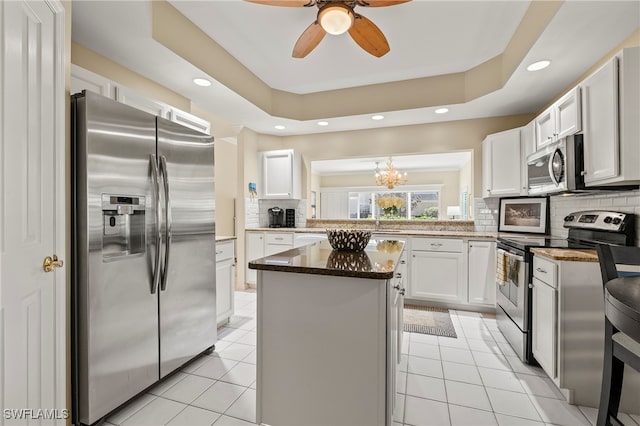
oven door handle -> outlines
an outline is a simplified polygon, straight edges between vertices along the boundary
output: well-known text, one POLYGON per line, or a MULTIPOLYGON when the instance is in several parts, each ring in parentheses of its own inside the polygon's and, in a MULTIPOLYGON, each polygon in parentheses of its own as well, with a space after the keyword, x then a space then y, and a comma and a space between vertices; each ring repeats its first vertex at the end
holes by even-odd
POLYGON ((509 257, 512 257, 521 262, 524 262, 524 258, 523 256, 514 254, 510 252, 506 251, 502 249, 498 249, 497 252, 498 255, 505 255, 509 257))

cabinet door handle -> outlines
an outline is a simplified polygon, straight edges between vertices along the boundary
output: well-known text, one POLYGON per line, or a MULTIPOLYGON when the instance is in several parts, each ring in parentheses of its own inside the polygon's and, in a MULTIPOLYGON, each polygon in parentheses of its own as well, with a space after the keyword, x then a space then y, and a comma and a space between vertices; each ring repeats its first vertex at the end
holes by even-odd
POLYGON ((402 274, 400 273, 396 273, 396 278, 402 278, 402 274))
POLYGON ((583 176, 587 175, 587 171, 585 170, 584 170, 580 172, 581 176, 583 176))
POLYGON ((394 287, 393 285, 393 288, 399 291, 401 290, 399 289, 401 289, 399 285, 395 285, 394 287))
POLYGON ((216 251, 217 256, 218 254, 222 254, 223 253, 222 249, 221 251, 216 251))
POLYGON ((402 264, 406 264, 406 262, 407 261, 403 260, 399 263, 402 264))
POLYGON ((537 270, 535 271, 546 274, 547 272, 547 271, 539 267, 535 269, 537 270))

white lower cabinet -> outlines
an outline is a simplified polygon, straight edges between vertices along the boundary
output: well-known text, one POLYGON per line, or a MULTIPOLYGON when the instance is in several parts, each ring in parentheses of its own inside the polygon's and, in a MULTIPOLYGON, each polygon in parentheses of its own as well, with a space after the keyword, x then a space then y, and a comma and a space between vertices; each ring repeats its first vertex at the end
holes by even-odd
POLYGON ((264 245, 264 232, 254 232, 246 231, 245 249, 246 259, 245 282, 248 284, 257 285, 257 275, 256 270, 250 269, 248 267, 248 262, 261 258, 265 256, 264 245))
POLYGON ((468 246, 468 301, 470 304, 485 305, 495 307, 496 297, 495 261, 496 251, 496 243, 492 241, 469 241, 468 246))
MULTIPOLYGON (((545 372, 561 391, 571 404, 597 407, 599 402, 604 350, 604 301, 603 286, 598 262, 588 262, 556 260, 539 254, 534 254, 533 262, 532 337, 532 350, 534 356, 545 372)), ((634 412, 637 408, 637 396, 640 392, 640 373, 626 368, 623 386, 620 412, 634 412)))
POLYGON ((551 379, 558 377, 556 368, 557 356, 557 290, 553 287, 537 278, 533 278, 532 284, 533 288, 533 324, 532 328, 533 332, 532 345, 533 354, 540 365, 551 379))
POLYGON ((234 312, 234 296, 235 258, 234 241, 230 240, 216 243, 216 315, 218 324, 228 321, 234 312))
POLYGON ((268 232, 270 233, 265 233, 264 244, 264 255, 269 256, 285 251, 292 249, 294 246, 294 236, 292 232, 280 232, 274 233, 268 232))
POLYGON ((412 238, 411 265, 411 273, 410 298, 425 299, 442 302, 459 303, 467 303, 467 292, 466 259, 462 250, 463 244, 462 240, 455 240, 423 238, 412 238))

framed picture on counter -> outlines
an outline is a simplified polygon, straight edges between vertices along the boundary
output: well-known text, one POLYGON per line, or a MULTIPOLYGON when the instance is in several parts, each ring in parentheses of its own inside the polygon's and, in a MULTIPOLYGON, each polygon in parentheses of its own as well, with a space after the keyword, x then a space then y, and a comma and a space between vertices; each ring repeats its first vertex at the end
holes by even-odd
POLYGON ((499 219, 498 232, 504 232, 530 233, 539 234, 547 234, 549 230, 549 197, 514 197, 512 198, 501 198, 499 208, 499 219))

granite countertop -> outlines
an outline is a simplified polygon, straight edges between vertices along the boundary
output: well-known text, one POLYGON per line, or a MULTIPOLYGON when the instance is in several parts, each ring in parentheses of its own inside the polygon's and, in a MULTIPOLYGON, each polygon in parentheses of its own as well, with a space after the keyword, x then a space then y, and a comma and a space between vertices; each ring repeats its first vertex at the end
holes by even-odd
POLYGON ((375 279, 389 279, 393 277, 404 247, 404 242, 393 240, 370 240, 364 252, 341 252, 333 250, 328 241, 324 240, 315 243, 269 256, 249 262, 249 269, 297 273, 349 277, 375 279))
POLYGON ((216 235, 215 240, 216 242, 220 242, 232 240, 234 240, 238 237, 232 236, 216 235))
POLYGON ((598 262, 598 258, 596 250, 586 249, 570 249, 548 248, 532 248, 531 252, 535 254, 555 260, 566 261, 591 262, 598 262))
MULTIPOLYGON (((424 230, 408 229, 372 229, 370 230, 374 235, 405 236, 414 236, 437 237, 464 238, 473 238, 496 239, 499 233, 495 232, 471 231, 424 230)), ((247 232, 255 231, 256 232, 284 232, 307 233, 317 233, 321 234, 325 233, 325 228, 246 228, 247 232)))

